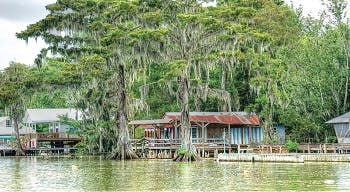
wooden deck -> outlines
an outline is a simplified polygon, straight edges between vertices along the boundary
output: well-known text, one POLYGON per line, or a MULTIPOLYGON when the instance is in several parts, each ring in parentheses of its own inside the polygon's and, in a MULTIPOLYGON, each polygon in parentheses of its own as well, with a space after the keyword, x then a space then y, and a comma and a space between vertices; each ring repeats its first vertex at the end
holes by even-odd
MULTIPOLYGON (((204 141, 200 139, 192 140, 198 154, 202 157, 212 157, 217 158, 219 153, 244 153, 251 154, 249 153, 260 154, 286 154, 290 152, 282 144, 278 145, 260 144, 238 144, 229 144, 219 139, 208 139, 204 141)), ((133 149, 140 157, 149 158, 172 158, 176 151, 180 146, 180 140, 162 139, 146 139, 144 138, 139 140, 135 139, 131 140, 133 149)), ((350 144, 300 144, 298 148, 298 153, 309 154, 324 154, 328 153, 333 154, 350 154, 350 144)))
POLYGON ((77 136, 72 134, 62 133, 35 133, 31 134, 27 134, 26 137, 30 139, 37 139, 38 142, 43 141, 81 141, 81 138, 77 136))
POLYGON ((68 147, 70 148, 34 148, 26 149, 25 151, 26 155, 33 156, 42 155, 46 156, 44 155, 58 154, 56 155, 72 154, 76 153, 77 149, 72 147, 68 147))
MULTIPOLYGON (((131 140, 132 145, 133 149, 140 157, 147 158, 172 158, 176 151, 181 145, 180 140, 162 139, 148 139, 142 138, 144 139, 135 139, 131 140)), ((237 150, 237 146, 231 145, 226 144, 223 140, 217 139, 208 139, 204 141, 197 139, 192 141, 198 153, 202 157, 217 157, 218 153, 223 151, 229 152, 237 150)))

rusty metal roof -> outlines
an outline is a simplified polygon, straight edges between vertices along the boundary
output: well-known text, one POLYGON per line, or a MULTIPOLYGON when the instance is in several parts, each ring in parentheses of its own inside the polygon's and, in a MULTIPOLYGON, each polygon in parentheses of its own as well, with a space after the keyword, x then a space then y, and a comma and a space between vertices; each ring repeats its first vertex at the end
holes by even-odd
POLYGON ((129 125, 153 125, 164 124, 168 124, 172 122, 172 119, 163 118, 165 119, 161 119, 145 120, 137 120, 131 121, 130 120, 129 125))
MULTIPOLYGON (((245 112, 190 112, 190 121, 193 122, 199 122, 216 123, 221 124, 242 125, 248 125, 259 126, 260 122, 258 116, 255 114, 249 114, 245 112)), ((169 112, 165 113, 164 118, 176 120, 180 120, 180 117, 181 113, 179 112, 169 112)))

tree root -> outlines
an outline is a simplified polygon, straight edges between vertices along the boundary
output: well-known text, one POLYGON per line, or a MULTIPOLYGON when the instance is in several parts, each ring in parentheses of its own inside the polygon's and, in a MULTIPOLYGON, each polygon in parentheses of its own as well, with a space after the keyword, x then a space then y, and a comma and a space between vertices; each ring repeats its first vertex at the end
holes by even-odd
MULTIPOLYGON (((133 151, 132 150, 128 150, 125 154, 125 160, 136 159, 138 159, 139 158, 137 154, 133 151)), ((113 153, 108 157, 111 159, 119 160, 123 160, 122 158, 122 154, 120 152, 116 151, 115 152, 111 152, 113 153)))
POLYGON ((173 159, 173 161, 180 162, 185 162, 196 161, 200 161, 201 159, 201 158, 196 152, 195 148, 193 147, 191 147, 191 150, 184 153, 179 154, 179 152, 177 151, 173 159))

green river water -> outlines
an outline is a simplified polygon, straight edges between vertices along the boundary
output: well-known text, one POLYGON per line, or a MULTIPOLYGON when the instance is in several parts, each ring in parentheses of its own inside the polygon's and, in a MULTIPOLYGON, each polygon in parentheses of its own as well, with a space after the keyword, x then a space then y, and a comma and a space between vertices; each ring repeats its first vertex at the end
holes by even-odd
POLYGON ((101 158, 53 158, 31 157, 20 158, 12 157, 0 157, 0 165, 0 191, 350 191, 350 163, 256 163, 219 163, 212 160, 204 160, 199 162, 185 163, 174 162, 170 160, 145 160, 119 161, 105 160, 101 158))

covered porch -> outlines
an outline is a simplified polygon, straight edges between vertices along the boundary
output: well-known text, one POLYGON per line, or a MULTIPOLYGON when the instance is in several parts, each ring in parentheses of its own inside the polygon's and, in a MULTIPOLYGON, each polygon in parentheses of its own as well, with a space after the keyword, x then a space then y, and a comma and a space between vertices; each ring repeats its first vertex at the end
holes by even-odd
MULTIPOLYGON (((203 157, 215 156, 220 152, 224 152, 239 151, 246 146, 251 144, 260 143, 263 137, 263 132, 257 115, 253 114, 248 114, 244 112, 190 112, 191 134, 191 140, 198 152, 203 157)), ((181 132, 180 113, 172 112, 167 112, 163 117, 163 119, 147 120, 140 120, 132 121, 128 124, 132 126, 133 144, 134 150, 139 151, 149 157, 153 152, 157 158, 159 153, 173 154, 180 145, 181 132), (135 139, 135 128, 141 128, 145 131, 142 139, 135 139)))

